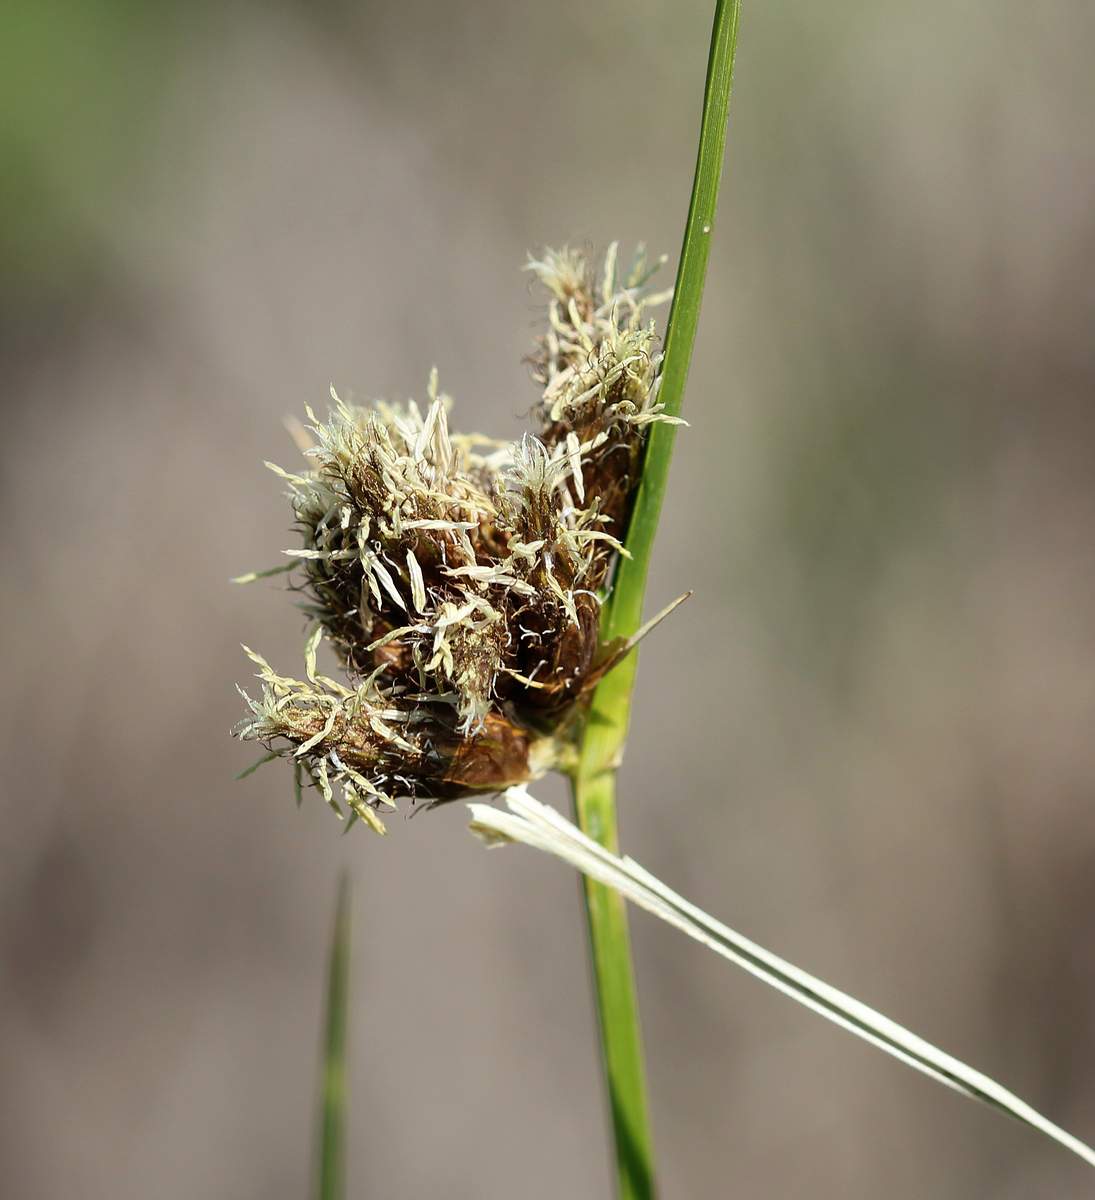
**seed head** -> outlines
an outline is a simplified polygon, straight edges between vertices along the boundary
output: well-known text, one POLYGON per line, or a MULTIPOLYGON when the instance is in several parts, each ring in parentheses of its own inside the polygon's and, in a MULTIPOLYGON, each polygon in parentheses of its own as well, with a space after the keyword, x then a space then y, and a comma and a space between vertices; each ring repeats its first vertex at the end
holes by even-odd
POLYGON ((542 394, 534 411, 539 429, 513 445, 449 433, 450 402, 431 375, 427 404, 348 406, 332 391, 333 407, 322 421, 309 408, 311 469, 294 474, 270 465, 286 481, 303 547, 286 552, 300 564, 297 583, 313 626, 306 648, 305 680, 281 677, 257 654, 262 691, 235 732, 291 759, 337 811, 336 785, 351 813, 383 832, 378 813, 403 795, 435 802, 500 790, 535 777, 559 762, 590 690, 611 663, 598 640, 603 589, 628 521, 647 425, 663 418, 657 400, 660 361, 653 322, 644 322, 644 308, 667 297, 649 295, 643 251, 618 281, 614 245, 596 281, 583 254, 564 248, 527 264, 549 297, 547 326, 531 360, 542 394), (346 685, 316 673, 316 650, 325 638, 348 676, 346 685))

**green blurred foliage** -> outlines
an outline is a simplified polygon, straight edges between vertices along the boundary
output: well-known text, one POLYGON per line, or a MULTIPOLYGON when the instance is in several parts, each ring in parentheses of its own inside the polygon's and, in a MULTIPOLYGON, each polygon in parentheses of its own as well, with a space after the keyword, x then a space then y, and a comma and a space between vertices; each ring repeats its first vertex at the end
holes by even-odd
POLYGON ((100 217, 139 184, 143 157, 163 101, 171 61, 181 46, 185 23, 200 16, 203 5, 146 4, 136 0, 49 0, 12 0, 5 6, 4 35, 0 40, 0 166, 6 184, 0 194, 0 303, 25 305, 60 298, 87 285, 102 265, 104 253, 100 217))

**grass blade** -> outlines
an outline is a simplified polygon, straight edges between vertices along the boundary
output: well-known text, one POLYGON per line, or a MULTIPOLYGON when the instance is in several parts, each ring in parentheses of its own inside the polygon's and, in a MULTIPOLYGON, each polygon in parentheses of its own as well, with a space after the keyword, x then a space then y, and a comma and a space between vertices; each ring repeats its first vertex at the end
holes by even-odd
MULTIPOLYGON (((665 353, 658 399, 668 416, 680 415, 697 329, 722 174, 726 129, 739 22, 740 0, 718 0, 714 20, 694 181, 665 340, 665 353)), ((621 559, 601 627, 605 639, 633 634, 641 624, 646 578, 668 476, 677 426, 666 421, 652 425, 626 541, 630 557, 621 559)))
MULTIPOLYGON (((622 1200, 651 1200, 655 1195, 653 1143, 646 1094, 642 1047, 625 904, 617 892, 587 875, 584 892, 604 1069, 614 1138, 618 1193, 622 1200)), ((726 125, 740 9, 739 0, 718 0, 714 17, 696 168, 669 323, 659 399, 670 416, 680 412, 697 326, 721 176, 726 125)), ((633 651, 598 685, 584 729, 571 785, 576 819, 583 830, 605 847, 616 849, 615 773, 626 739, 637 654, 633 651)), ((640 627, 647 574, 673 448, 675 426, 666 422, 652 425, 626 544, 631 558, 621 559, 602 619, 603 641, 632 636, 640 627)))
POLYGON ((656 915, 800 1003, 943 1084, 1036 1129, 1095 1166, 1095 1150, 1063 1130, 999 1084, 857 1000, 801 970, 715 920, 677 894, 629 858, 616 856, 581 831, 555 810, 533 799, 524 789, 514 788, 505 794, 510 813, 472 803, 473 829, 492 842, 518 841, 557 856, 614 891, 656 915))
POLYGON ((351 927, 350 886, 348 878, 344 873, 339 881, 329 958, 326 1013, 320 1083, 319 1112, 316 1146, 315 1200, 342 1200, 345 1190, 345 1165, 344 1136, 348 1074, 348 1007, 351 927))

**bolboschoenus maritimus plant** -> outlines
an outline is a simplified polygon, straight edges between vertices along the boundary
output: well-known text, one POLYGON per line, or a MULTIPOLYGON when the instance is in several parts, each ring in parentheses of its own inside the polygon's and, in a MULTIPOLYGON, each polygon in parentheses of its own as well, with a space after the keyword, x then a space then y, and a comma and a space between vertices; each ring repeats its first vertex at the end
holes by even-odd
MULTIPOLYGON (((625 745, 638 641, 664 614, 642 625, 645 582, 695 335, 718 194, 738 21, 738 0, 717 0, 694 184, 663 353, 647 310, 670 296, 652 294, 643 250, 621 270, 614 245, 596 266, 576 250, 546 251, 527 264, 547 296, 547 319, 532 358, 540 391, 535 430, 513 445, 449 431, 450 402, 431 376, 427 404, 352 406, 339 401, 300 435, 309 469, 282 471, 303 545, 288 552, 302 606, 312 620, 301 679, 280 675, 254 651, 261 685, 236 733, 268 747, 259 764, 280 755, 294 763, 298 801, 307 782, 341 815, 384 833, 383 816, 402 797, 429 804, 505 793, 505 808, 472 803, 472 829, 490 844, 521 842, 555 855, 582 871, 618 1190, 621 1200, 651 1200, 657 1191, 625 906, 630 899, 801 1003, 937 1080, 1035 1127, 1095 1166, 1095 1153, 991 1080, 870 1009, 728 929, 617 852, 615 778, 625 745), (552 769, 570 778, 577 824, 530 797, 525 786, 552 769), (318 672, 317 649, 326 639, 347 677, 341 682, 318 672)), ((339 1152, 344 1089, 346 905, 343 891, 332 963, 318 1196, 341 1195, 339 1152)))

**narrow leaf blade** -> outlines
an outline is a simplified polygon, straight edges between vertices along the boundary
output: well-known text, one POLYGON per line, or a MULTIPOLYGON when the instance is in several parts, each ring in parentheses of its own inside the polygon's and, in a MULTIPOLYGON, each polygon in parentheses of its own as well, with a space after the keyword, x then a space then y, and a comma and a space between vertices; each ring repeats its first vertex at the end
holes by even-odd
POLYGON ((472 804, 473 829, 496 840, 520 842, 551 853, 669 923, 793 999, 932 1078, 1039 1131, 1095 1166, 1095 1151, 1053 1123, 1001 1085, 850 996, 816 978, 732 930, 681 897, 631 859, 615 855, 585 835, 557 811, 533 799, 523 788, 506 792, 507 813, 482 804, 472 804))

